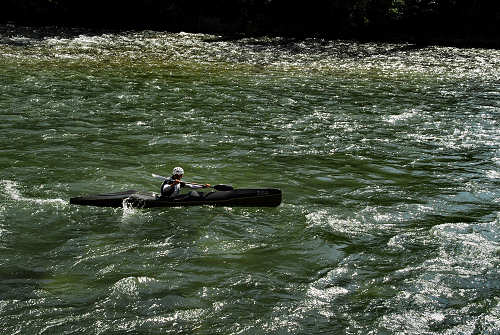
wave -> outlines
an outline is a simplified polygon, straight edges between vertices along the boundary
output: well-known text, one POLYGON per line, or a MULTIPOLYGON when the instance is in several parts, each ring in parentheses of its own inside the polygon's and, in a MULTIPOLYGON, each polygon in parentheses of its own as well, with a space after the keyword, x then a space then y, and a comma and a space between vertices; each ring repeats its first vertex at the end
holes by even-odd
POLYGON ((29 202, 40 205, 46 204, 63 205, 67 205, 68 201, 59 198, 53 199, 45 199, 31 198, 23 196, 19 190, 19 187, 17 182, 10 180, 1 180, 0 185, 1 185, 5 195, 7 195, 11 199, 15 201, 29 202))

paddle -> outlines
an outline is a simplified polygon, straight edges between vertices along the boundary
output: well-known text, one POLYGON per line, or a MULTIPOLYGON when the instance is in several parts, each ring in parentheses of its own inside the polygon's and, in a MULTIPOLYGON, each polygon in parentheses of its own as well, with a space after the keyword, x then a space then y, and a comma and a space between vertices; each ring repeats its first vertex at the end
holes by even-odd
MULTIPOLYGON (((212 188, 218 191, 230 191, 234 189, 232 186, 223 184, 217 184, 219 185, 210 186, 210 188, 212 188)), ((159 179, 164 180, 168 179, 169 178, 152 173, 152 176, 159 179)), ((189 182, 188 184, 200 185, 201 184, 193 183, 189 182)))

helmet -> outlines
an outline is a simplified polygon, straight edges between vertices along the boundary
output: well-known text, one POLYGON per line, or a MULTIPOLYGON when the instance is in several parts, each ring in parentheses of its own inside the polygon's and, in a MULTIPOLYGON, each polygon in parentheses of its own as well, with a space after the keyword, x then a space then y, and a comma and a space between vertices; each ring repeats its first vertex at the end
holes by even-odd
POLYGON ((175 175, 182 175, 184 174, 184 170, 180 167, 175 167, 173 170, 172 174, 175 175))

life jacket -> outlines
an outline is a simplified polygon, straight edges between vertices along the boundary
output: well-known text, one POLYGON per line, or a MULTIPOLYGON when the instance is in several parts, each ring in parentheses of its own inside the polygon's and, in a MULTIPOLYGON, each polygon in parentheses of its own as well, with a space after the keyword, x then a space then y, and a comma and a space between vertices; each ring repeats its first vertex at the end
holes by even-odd
MULTIPOLYGON (((176 188, 175 187, 171 187, 166 191, 164 190, 164 186, 173 184, 174 180, 173 176, 169 177, 170 178, 165 179, 161 185, 160 192, 161 196, 165 197, 169 197, 172 196, 175 191, 176 188)), ((182 187, 186 184, 185 183, 181 181, 181 182, 178 187, 182 187)))

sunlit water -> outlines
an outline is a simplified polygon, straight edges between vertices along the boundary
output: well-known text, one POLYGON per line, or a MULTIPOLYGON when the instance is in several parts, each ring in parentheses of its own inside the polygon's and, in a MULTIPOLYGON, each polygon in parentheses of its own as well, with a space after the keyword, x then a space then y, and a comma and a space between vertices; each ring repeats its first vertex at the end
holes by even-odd
POLYGON ((141 32, 33 39, 19 35, 0 36, 0 323, 5 334, 136 334, 498 334, 500 330, 499 200, 500 170, 500 51, 432 47, 416 49, 409 45, 314 40, 294 41, 266 38, 229 41, 206 35, 141 32), (159 185, 150 173, 168 174, 177 164, 185 167, 187 180, 245 187, 277 187, 284 191, 283 205, 275 209, 198 207, 147 210, 76 207, 67 202, 71 196, 129 189, 158 191, 159 185))

